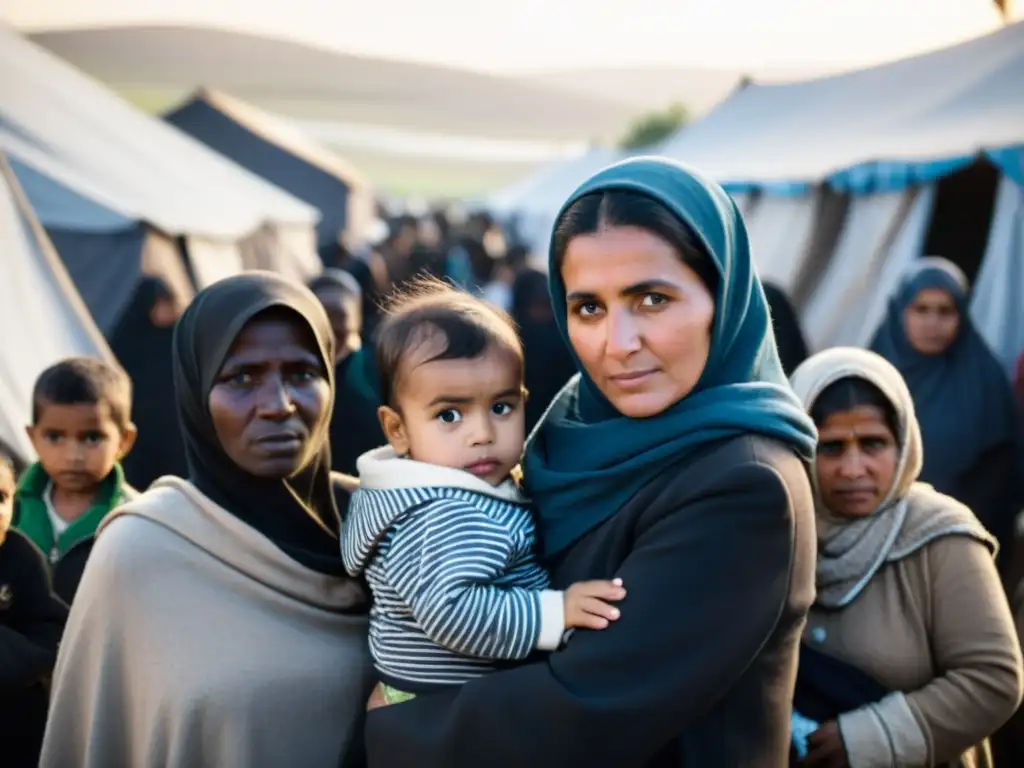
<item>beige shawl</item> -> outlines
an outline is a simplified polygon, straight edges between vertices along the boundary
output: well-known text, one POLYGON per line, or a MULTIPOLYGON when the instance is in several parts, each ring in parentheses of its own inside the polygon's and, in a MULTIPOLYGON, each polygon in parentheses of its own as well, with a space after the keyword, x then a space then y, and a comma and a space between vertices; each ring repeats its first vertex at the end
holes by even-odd
POLYGON ((54 676, 52 705, 41 762, 43 768, 200 768, 204 766, 336 768, 359 732, 373 673, 366 642, 367 617, 358 612, 366 596, 357 582, 320 575, 288 558, 267 539, 213 503, 185 481, 167 477, 105 519, 70 616, 54 676))
POLYGON ((899 427, 899 457, 892 486, 876 511, 870 517, 848 520, 835 516, 817 500, 817 520, 819 545, 816 581, 818 606, 841 609, 855 599, 883 565, 899 561, 913 554, 935 539, 950 535, 966 536, 982 542, 995 553, 996 542, 967 507, 917 481, 922 465, 922 439, 911 395, 900 373, 886 360, 873 352, 852 348, 834 348, 815 355, 799 367, 792 377, 792 386, 809 412, 817 399, 830 385, 846 378, 859 378, 877 387, 895 409, 899 427))

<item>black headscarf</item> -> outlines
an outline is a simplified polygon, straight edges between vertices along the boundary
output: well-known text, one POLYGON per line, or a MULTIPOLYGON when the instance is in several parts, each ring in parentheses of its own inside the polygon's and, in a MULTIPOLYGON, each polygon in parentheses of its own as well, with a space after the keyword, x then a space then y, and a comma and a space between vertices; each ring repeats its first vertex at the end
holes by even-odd
POLYGON ((126 480, 134 487, 144 491, 154 480, 166 475, 185 476, 187 472, 183 441, 174 407, 172 343, 173 327, 159 328, 149 319, 157 300, 173 298, 171 291, 161 279, 147 276, 140 281, 132 298, 121 314, 110 341, 111 349, 132 381, 132 419, 138 428, 138 437, 131 451, 122 462, 126 480))
POLYGON ((338 547, 339 516, 331 474, 331 458, 328 438, 329 418, 310 439, 316 451, 311 463, 295 476, 285 479, 257 478, 245 472, 228 457, 216 435, 208 405, 209 395, 229 350, 244 326, 260 313, 272 308, 287 308, 304 320, 314 335, 331 393, 332 406, 334 393, 333 336, 326 313, 312 291, 270 272, 249 272, 217 282, 198 294, 176 325, 174 336, 174 381, 191 482, 209 498, 275 543, 284 553, 313 570, 330 575, 344 575, 338 547))
POLYGON ((808 357, 808 350, 797 314, 789 298, 782 289, 769 283, 764 283, 763 287, 768 304, 780 360, 786 375, 790 376, 808 357))
MULTIPOLYGON (((1016 443, 1016 408, 1008 377, 974 326, 969 313, 969 285, 963 273, 951 262, 938 258, 921 258, 904 278, 889 305, 888 313, 872 342, 871 349, 889 360, 902 374, 912 395, 924 442, 924 469, 920 479, 959 499, 957 488, 968 471, 975 468, 980 458, 996 447, 1016 443), (937 355, 923 355, 912 347, 904 328, 904 313, 920 291, 927 288, 941 288, 953 297, 960 315, 960 326, 956 338, 946 351, 937 355)), ((975 510, 983 519, 986 510, 975 510)))

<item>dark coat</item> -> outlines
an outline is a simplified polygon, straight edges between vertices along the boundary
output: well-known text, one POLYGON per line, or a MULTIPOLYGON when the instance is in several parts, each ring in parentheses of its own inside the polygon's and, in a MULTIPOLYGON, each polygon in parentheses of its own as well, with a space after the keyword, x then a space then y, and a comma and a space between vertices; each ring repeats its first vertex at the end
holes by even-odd
POLYGON ((48 703, 46 684, 54 666, 68 611, 66 606, 51 590, 47 563, 43 555, 27 537, 15 530, 10 530, 5 541, 0 547, 0 763, 6 768, 19 768, 38 765, 48 703))
POLYGON ((620 619, 604 631, 576 631, 563 650, 522 666, 478 679, 460 688, 372 712, 367 719, 367 746, 370 768, 536 768, 574 766, 593 768, 677 768, 681 766, 767 768, 786 765, 789 753, 789 722, 801 631, 814 596, 816 542, 812 496, 805 464, 783 444, 745 435, 713 444, 683 464, 668 467, 612 517, 557 557, 552 570, 554 586, 562 589, 579 580, 622 577, 627 592, 620 619))

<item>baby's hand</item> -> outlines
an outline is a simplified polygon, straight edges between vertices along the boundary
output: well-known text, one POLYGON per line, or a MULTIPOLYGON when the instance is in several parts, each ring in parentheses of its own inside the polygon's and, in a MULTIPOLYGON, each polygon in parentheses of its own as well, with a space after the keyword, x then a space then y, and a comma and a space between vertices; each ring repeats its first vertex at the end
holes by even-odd
POLYGON ((620 615, 620 610, 606 602, 621 600, 627 595, 620 578, 609 581, 599 580, 575 583, 564 592, 564 602, 565 628, 603 629, 609 626, 609 622, 618 619, 620 615))

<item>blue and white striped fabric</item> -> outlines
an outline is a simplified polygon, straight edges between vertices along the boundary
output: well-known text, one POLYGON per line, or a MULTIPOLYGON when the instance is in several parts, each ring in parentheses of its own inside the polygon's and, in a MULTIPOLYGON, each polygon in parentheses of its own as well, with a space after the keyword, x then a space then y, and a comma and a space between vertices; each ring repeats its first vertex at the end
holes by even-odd
POLYGON ((396 458, 389 449, 371 452, 359 460, 361 487, 351 498, 342 538, 342 554, 347 571, 354 576, 364 572, 374 595, 370 632, 370 649, 383 682, 412 692, 465 682, 495 669, 495 661, 523 659, 536 649, 556 649, 564 628, 562 593, 548 590, 548 577, 535 559, 535 526, 529 508, 511 482, 496 489, 466 472, 396 458), (417 486, 415 482, 438 483, 417 486))

